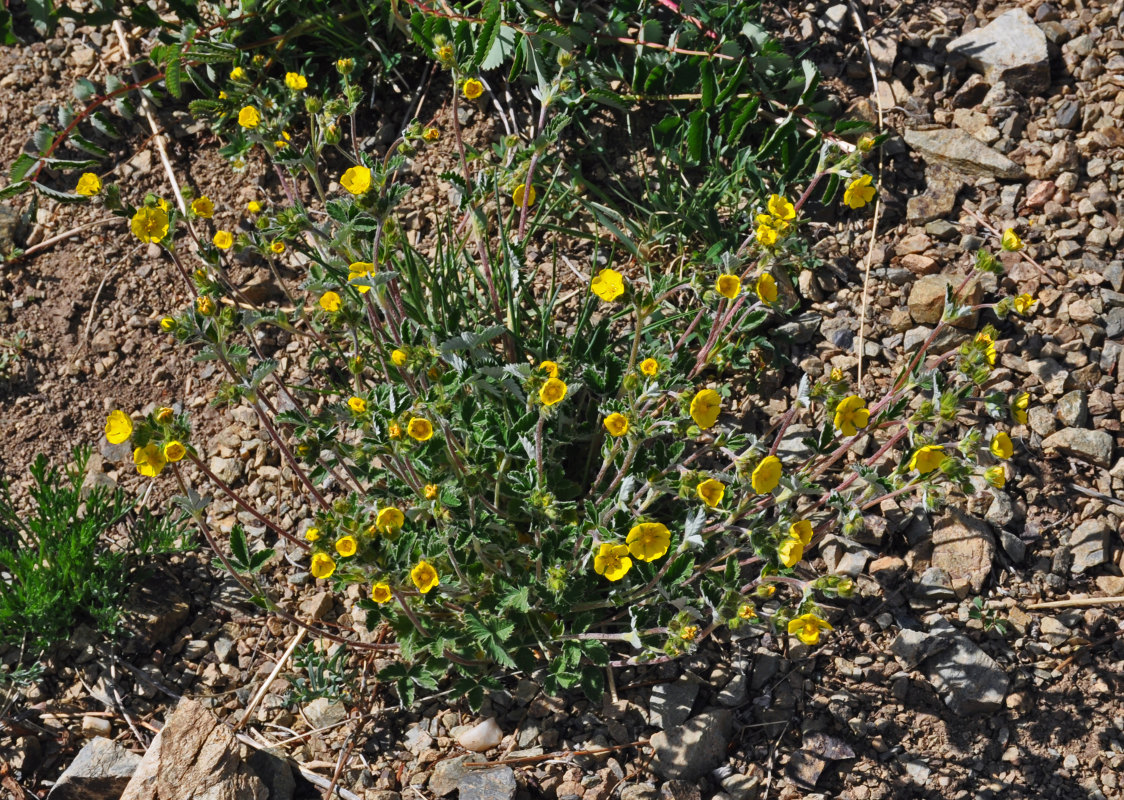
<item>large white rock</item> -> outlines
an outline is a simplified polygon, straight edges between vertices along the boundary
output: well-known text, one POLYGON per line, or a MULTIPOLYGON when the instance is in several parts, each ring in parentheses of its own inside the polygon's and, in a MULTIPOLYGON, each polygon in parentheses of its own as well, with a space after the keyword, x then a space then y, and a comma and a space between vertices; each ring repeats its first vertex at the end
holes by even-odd
POLYGON ((1021 7, 1002 14, 985 27, 974 30, 952 41, 947 48, 950 53, 958 52, 966 56, 973 67, 983 73, 986 80, 993 85, 1002 81, 1015 90, 1025 93, 1036 93, 1048 90, 1050 83, 1049 59, 1045 34, 1021 7))

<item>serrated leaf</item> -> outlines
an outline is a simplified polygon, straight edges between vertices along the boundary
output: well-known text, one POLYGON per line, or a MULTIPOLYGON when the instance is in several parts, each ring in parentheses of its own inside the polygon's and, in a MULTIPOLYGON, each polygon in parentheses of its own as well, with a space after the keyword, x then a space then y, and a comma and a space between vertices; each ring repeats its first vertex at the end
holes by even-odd
POLYGON ((11 198, 25 191, 31 185, 29 181, 24 180, 13 182, 0 189, 0 200, 11 198))
POLYGON ((704 61, 700 69, 701 91, 701 108, 706 109, 710 108, 715 105, 716 99, 718 93, 714 70, 712 62, 709 59, 704 61))
POLYGON ((73 193, 60 191, 36 182, 32 184, 36 191, 48 198, 61 203, 75 203, 87 201, 88 197, 73 193))
POLYGON ((707 125, 706 112, 697 110, 690 115, 690 121, 686 137, 688 155, 694 162, 699 163, 703 161, 706 149, 707 125))
POLYGON ((122 136, 107 113, 99 111, 90 116, 90 122, 92 126, 104 135, 112 139, 118 139, 122 136))
POLYGON ((81 102, 86 102, 95 96, 98 92, 97 86, 89 80, 85 78, 79 78, 74 86, 73 91, 75 98, 81 102))
POLYGON ((485 0, 480 14, 485 20, 480 29, 475 45, 472 62, 473 68, 479 68, 485 57, 490 52, 500 24, 500 15, 501 11, 500 0, 485 0))
POLYGON ((108 151, 100 146, 92 142, 80 134, 72 133, 66 142, 74 147, 97 157, 104 158, 108 156, 108 151))
POLYGON ((232 554, 232 560, 235 566, 245 568, 250 562, 250 557, 245 538, 245 535, 241 525, 234 525, 230 534, 230 547, 232 554))
POLYGON ((12 182, 22 181, 24 177, 28 174, 37 163, 39 159, 29 154, 25 153, 21 153, 12 165, 9 172, 9 177, 12 182))
POLYGON ((184 76, 182 57, 180 53, 177 52, 169 58, 165 66, 165 70, 164 83, 170 94, 177 99, 182 99, 182 84, 184 76))

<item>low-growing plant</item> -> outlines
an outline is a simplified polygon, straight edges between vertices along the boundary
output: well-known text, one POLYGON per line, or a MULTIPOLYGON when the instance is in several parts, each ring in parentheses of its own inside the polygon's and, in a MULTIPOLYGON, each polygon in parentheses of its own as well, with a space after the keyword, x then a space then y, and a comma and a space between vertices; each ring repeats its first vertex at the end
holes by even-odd
POLYGON ((323 698, 333 702, 354 700, 354 687, 355 670, 348 667, 348 661, 351 655, 346 648, 338 645, 329 650, 322 643, 310 642, 299 647, 293 652, 292 663, 299 671, 290 678, 291 687, 284 700, 289 707, 301 707, 316 699, 323 698))
POLYGON ((49 466, 46 457, 40 454, 29 469, 35 484, 30 489, 30 510, 13 499, 8 481, 0 481, 0 640, 11 643, 27 639, 35 650, 66 637, 80 620, 90 621, 104 632, 114 631, 121 616, 124 597, 153 556, 192 547, 192 537, 181 515, 155 516, 122 489, 98 485, 83 487, 90 450, 78 448, 65 468, 49 466))

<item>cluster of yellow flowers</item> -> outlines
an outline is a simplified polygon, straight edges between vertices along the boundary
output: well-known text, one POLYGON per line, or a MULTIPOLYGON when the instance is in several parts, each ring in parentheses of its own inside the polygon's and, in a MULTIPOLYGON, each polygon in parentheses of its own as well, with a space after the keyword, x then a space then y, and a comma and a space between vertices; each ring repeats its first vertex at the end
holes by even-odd
POLYGON ((758 242, 765 247, 773 247, 781 236, 785 235, 789 230, 796 215, 795 206, 789 201, 780 195, 772 194, 767 203, 767 213, 758 214, 756 218, 757 225, 755 235, 758 242))
MULTIPOLYGON (((186 446, 176 439, 167 439, 162 445, 152 442, 134 448, 133 460, 139 474, 148 477, 157 477, 168 464, 180 461, 188 452, 186 446)), ((105 438, 112 444, 123 444, 133 437, 134 427, 132 419, 121 410, 114 410, 108 415, 105 426, 105 438)), ((174 412, 171 408, 161 407, 153 415, 153 421, 159 425, 166 425, 173 420, 174 412)))

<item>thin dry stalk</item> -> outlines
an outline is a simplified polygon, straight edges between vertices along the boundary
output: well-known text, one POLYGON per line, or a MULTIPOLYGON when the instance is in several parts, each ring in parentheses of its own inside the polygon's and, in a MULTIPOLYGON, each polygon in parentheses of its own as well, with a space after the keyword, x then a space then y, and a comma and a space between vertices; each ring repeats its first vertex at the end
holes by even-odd
POLYGON ((1124 595, 1119 596, 1074 598, 1065 600, 1036 603, 1025 606, 1025 610, 1041 610, 1067 608, 1092 607, 1124 604, 1124 595))
POLYGON ((307 629, 302 627, 298 631, 267 678, 258 689, 242 716, 233 726, 233 730, 237 732, 249 718, 253 711, 263 698, 268 688, 288 660, 295 648, 305 636, 307 629))

